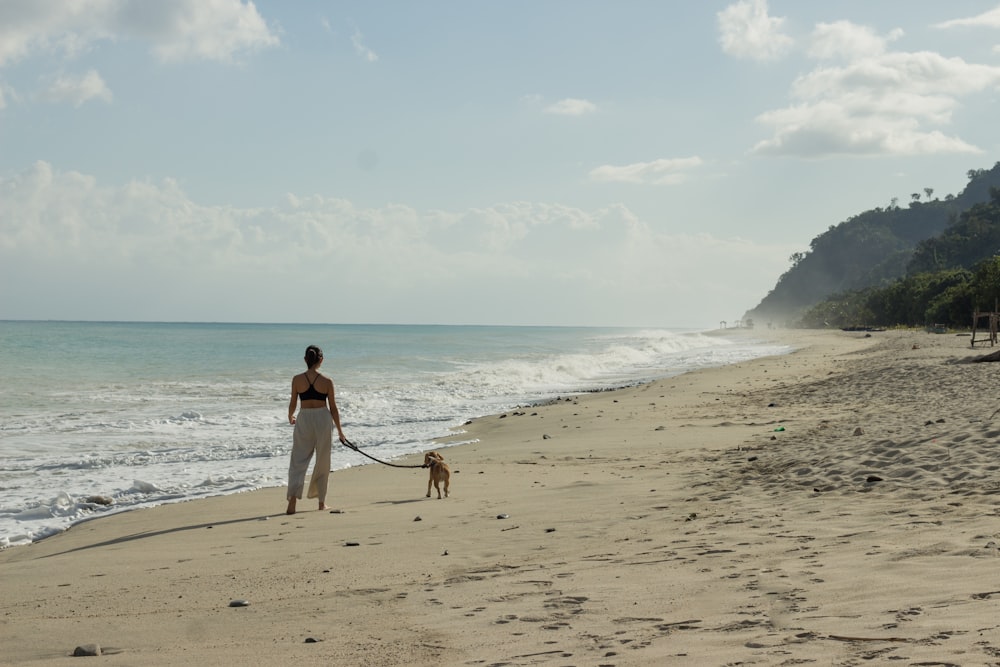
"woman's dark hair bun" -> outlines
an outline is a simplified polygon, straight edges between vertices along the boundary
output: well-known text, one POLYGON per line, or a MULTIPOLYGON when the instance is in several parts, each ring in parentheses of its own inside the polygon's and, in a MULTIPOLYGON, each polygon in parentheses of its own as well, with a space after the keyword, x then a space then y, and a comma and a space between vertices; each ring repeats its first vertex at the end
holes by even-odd
POLYGON ((312 367, 319 361, 323 359, 323 351, 317 346, 311 345, 306 348, 304 359, 308 367, 312 367))

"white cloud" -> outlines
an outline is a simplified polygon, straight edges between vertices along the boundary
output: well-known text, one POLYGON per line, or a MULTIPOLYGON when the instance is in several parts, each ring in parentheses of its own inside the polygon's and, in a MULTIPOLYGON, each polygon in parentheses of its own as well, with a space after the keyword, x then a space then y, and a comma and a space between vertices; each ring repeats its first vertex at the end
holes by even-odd
POLYGON ((457 211, 421 211, 401 205, 362 209, 345 199, 289 195, 285 205, 263 208, 203 205, 191 200, 175 181, 138 182, 108 187, 85 174, 58 171, 42 161, 21 173, 0 179, 0 305, 0 318, 304 321, 626 325, 715 324, 719 303, 752 304, 769 288, 795 248, 779 248, 703 234, 670 234, 658 230, 620 204, 590 211, 556 204, 517 202, 457 211), (286 287, 301 282, 305 271, 327 278, 337 297, 328 304, 286 287), (692 275, 699 275, 699 290, 686 289, 692 275))
POLYGON ((116 23, 127 36, 146 37, 152 44, 154 53, 164 61, 181 61, 203 59, 231 63, 239 54, 277 45, 280 39, 269 27, 252 2, 237 0, 183 0, 161 3, 151 3, 140 0, 129 0, 114 17, 116 23))
POLYGON ((758 122, 776 127, 774 137, 756 144, 755 153, 775 155, 792 155, 806 158, 833 155, 911 155, 949 153, 978 153, 982 151, 957 137, 948 136, 939 131, 922 129, 917 119, 900 114, 886 115, 855 113, 845 105, 827 102, 819 102, 765 113, 758 117, 758 122))
POLYGON ((278 37, 268 26, 252 3, 239 0, 179 0, 168 2, 148 2, 144 0, 31 0, 33 1, 0 3, 0 68, 39 52, 60 52, 71 57, 101 41, 120 38, 148 40, 153 54, 165 61, 205 59, 229 62, 242 53, 279 44, 278 37))
POLYGON ((659 185, 673 185, 682 182, 689 171, 702 165, 703 161, 698 157, 694 156, 689 158, 662 159, 619 166, 611 165, 603 165, 594 169, 590 173, 591 180, 609 182, 648 183, 659 185))
POLYGON ((105 0, 80 0, 71 4, 54 0, 37 0, 33 2, 0 2, 0 67, 8 65, 21 59, 38 50, 59 50, 70 53, 78 51, 81 43, 109 37, 112 31, 107 24, 110 4, 105 0))
POLYGON ((740 58, 748 58, 761 61, 774 60, 781 57, 791 49, 795 41, 781 31, 785 18, 772 17, 768 15, 768 6, 766 0, 742 0, 717 13, 717 18, 722 48, 725 53, 740 58))
POLYGON ((110 103, 113 97, 112 93, 98 72, 91 68, 84 75, 77 77, 66 75, 58 75, 41 95, 42 99, 55 103, 69 103, 77 107, 92 99, 99 99, 110 103))
POLYGON ((546 113, 577 116, 595 112, 597 108, 592 102, 583 99, 567 98, 550 105, 544 109, 546 113))
POLYGON ((885 37, 878 35, 872 28, 855 24, 848 21, 839 21, 832 23, 820 23, 814 29, 808 51, 809 56, 819 59, 827 59, 840 58, 848 61, 867 56, 879 56, 886 51, 888 43, 902 37, 902 31, 897 29, 885 37))
POLYGON ((351 41, 357 54, 368 62, 376 62, 378 59, 378 55, 364 44, 364 39, 362 34, 359 29, 355 27, 351 37, 351 41))
MULTIPOLYGON (((933 27, 945 29, 960 27, 971 27, 1000 28, 1000 6, 976 16, 942 22, 933 27)), ((1000 43, 992 48, 994 53, 1000 53, 1000 43)))
POLYGON ((1000 28, 1000 7, 998 7, 973 17, 951 20, 936 24, 934 27, 941 28, 963 27, 966 26, 996 28, 1000 28))
MULTIPOLYGON (((946 58, 935 52, 889 53, 878 57, 859 59, 842 67, 820 68, 796 80, 793 85, 793 94, 802 98, 817 98, 824 95, 835 98, 843 98, 853 94, 868 100, 881 100, 883 95, 891 97, 900 94, 911 94, 917 99, 932 99, 936 96, 946 97, 957 105, 953 97, 981 91, 1000 84, 1000 66, 973 64, 956 57, 946 58)), ((900 113, 925 115, 921 104, 915 109, 899 109, 900 113)))
POLYGON ((960 98, 1000 86, 1000 67, 976 64, 930 52, 892 52, 887 45, 901 34, 897 30, 882 38, 868 28, 843 22, 821 25, 814 31, 810 54, 821 59, 838 58, 843 64, 820 66, 795 80, 791 92, 794 103, 788 107, 759 114, 757 122, 773 128, 773 136, 755 145, 754 153, 814 157, 842 154, 873 155, 909 155, 951 153, 977 153, 982 151, 961 138, 945 134, 940 127, 950 124, 960 98))

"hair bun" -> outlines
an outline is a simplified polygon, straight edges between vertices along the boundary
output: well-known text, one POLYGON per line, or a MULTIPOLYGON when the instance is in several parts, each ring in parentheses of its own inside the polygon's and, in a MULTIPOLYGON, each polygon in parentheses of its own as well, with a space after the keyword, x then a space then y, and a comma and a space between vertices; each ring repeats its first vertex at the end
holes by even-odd
POLYGON ((311 367, 315 365, 318 361, 323 359, 323 352, 318 346, 310 345, 306 349, 304 358, 308 366, 311 367))

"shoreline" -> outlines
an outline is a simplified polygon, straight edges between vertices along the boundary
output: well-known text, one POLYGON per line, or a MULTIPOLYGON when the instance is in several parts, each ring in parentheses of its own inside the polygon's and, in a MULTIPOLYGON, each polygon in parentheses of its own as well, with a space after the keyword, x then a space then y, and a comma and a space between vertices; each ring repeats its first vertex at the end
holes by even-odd
POLYGON ((336 471, 331 478, 331 512, 306 511, 284 516, 284 486, 130 511, 85 522, 44 540, 0 552, 5 585, 5 662, 66 665, 76 645, 101 644, 106 664, 271 663, 275 658, 354 665, 576 664, 773 664, 784 661, 847 663, 864 659, 990 661, 1000 650, 1000 625, 991 621, 994 559, 1000 558, 1000 477, 992 457, 991 364, 952 364, 980 354, 965 339, 908 331, 861 333, 774 330, 751 335, 800 348, 795 351, 475 419, 441 444, 452 474, 450 499, 426 499, 426 470, 402 471, 374 464, 336 471))
MULTIPOLYGON (((74 461, 87 461, 89 457, 99 458, 127 455, 128 449, 103 453, 97 451, 69 449, 61 460, 48 460, 44 463, 57 469, 58 474, 39 479, 46 494, 14 493, 0 531, 0 550, 15 548, 48 539, 82 523, 116 515, 124 512, 222 495, 234 495, 284 485, 282 466, 287 464, 287 452, 272 454, 273 441, 268 441, 265 456, 258 449, 243 458, 214 461, 214 465, 228 466, 237 469, 233 477, 227 480, 228 471, 221 472, 218 484, 214 479, 219 469, 206 467, 213 459, 199 457, 198 453, 220 447, 216 440, 209 443, 196 440, 176 443, 179 448, 192 447, 194 466, 199 472, 198 478, 180 469, 183 481, 178 487, 170 475, 146 477, 144 470, 126 467, 109 473, 101 471, 96 479, 85 485, 73 482, 82 478, 74 469, 74 461), (244 463, 255 460, 267 460, 266 468, 257 465, 258 479, 250 480, 245 473, 244 463), (71 483, 67 486, 45 487, 44 482, 61 479, 71 483), (23 522, 14 520, 15 507, 26 516, 23 522), (131 488, 122 483, 130 479, 135 480, 131 488)), ((446 438, 465 423, 502 410, 511 410, 554 402, 561 398, 549 390, 521 397, 512 396, 489 405, 470 405, 443 418, 414 423, 419 429, 421 423, 439 423, 431 431, 402 437, 400 447, 384 441, 392 451, 383 452, 384 447, 368 448, 363 442, 360 446, 362 450, 384 461, 429 449, 430 443, 446 438)), ((596 378, 575 388, 564 387, 562 396, 616 391, 654 381, 647 378, 614 380, 605 378, 603 385, 596 378)), ((335 443, 332 463, 335 470, 369 464, 370 460, 356 455, 335 443)), ((734 331, 697 332, 701 337, 736 336, 740 332, 734 331)), ((289 443, 291 434, 280 435, 279 449, 289 443)), ((238 452, 243 448, 237 445, 233 448, 238 452)))

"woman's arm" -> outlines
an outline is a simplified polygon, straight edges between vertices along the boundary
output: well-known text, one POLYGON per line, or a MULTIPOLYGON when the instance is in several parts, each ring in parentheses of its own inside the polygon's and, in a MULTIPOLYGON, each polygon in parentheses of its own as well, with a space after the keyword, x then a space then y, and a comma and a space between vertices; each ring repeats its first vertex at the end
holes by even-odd
POLYGON ((298 394, 295 389, 295 379, 293 376, 291 394, 288 410, 288 417, 289 423, 293 425, 296 423, 295 412, 298 401, 298 394))

